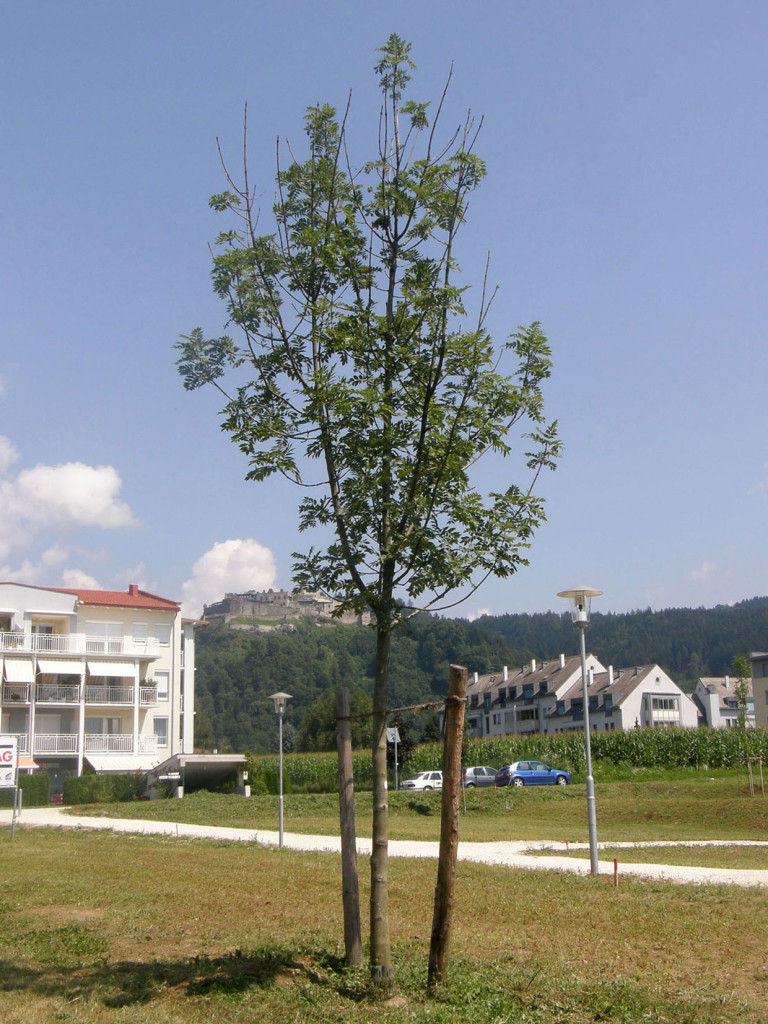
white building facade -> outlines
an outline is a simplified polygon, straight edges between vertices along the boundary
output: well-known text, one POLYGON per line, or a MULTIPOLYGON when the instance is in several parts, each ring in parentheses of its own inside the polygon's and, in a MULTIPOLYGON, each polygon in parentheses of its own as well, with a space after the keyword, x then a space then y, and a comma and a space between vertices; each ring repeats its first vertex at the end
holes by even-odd
MULTIPOLYGON (((531 664, 518 670, 503 669, 500 673, 472 677, 467 686, 467 720, 472 735, 478 737, 583 731, 585 718, 581 660, 577 657, 560 655, 559 659, 531 664)), ((658 665, 647 665, 614 672, 612 667, 605 669, 593 655, 587 654, 586 661, 588 681, 587 696, 591 731, 629 730, 634 728, 675 726, 689 728, 698 726, 697 706, 658 665)))
POLYGON ((17 735, 20 754, 50 774, 54 793, 65 775, 80 775, 89 768, 98 771, 146 771, 174 754, 193 752, 194 708, 194 623, 182 620, 179 603, 146 592, 133 585, 125 592, 38 587, 14 583, 0 583, 0 659, 3 674, 0 692, 0 732, 17 735))
MULTIPOLYGON (((736 689, 739 679, 729 676, 723 677, 705 677, 698 680, 693 696, 700 708, 706 725, 712 728, 735 728, 740 726, 740 712, 738 696, 736 689)), ((755 727, 755 705, 753 697, 752 682, 751 677, 748 681, 748 689, 746 709, 746 726, 755 727)))

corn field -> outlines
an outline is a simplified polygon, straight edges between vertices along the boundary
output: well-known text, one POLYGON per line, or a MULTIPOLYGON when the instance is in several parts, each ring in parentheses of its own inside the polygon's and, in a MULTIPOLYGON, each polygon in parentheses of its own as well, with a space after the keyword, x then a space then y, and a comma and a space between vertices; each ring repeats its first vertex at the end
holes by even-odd
MULTIPOLYGON (((735 768, 745 763, 744 736, 739 729, 640 729, 591 734, 592 761, 641 768, 735 768)), ((534 734, 483 739, 464 739, 463 764, 500 766, 513 761, 534 758, 566 769, 578 778, 584 776, 586 767, 584 736, 579 732, 551 735, 534 734)), ((336 790, 338 765, 336 752, 289 754, 284 757, 285 773, 293 790, 309 792, 332 792, 336 790)), ((251 786, 254 793, 275 791, 278 769, 278 757, 248 755, 251 786)), ((402 780, 420 771, 438 769, 442 763, 442 746, 437 742, 416 747, 410 760, 400 767, 399 775, 402 780)), ((353 768, 356 787, 360 789, 372 788, 371 751, 363 750, 353 753, 353 768)), ((768 760, 768 730, 750 728, 747 733, 747 755, 768 760)))

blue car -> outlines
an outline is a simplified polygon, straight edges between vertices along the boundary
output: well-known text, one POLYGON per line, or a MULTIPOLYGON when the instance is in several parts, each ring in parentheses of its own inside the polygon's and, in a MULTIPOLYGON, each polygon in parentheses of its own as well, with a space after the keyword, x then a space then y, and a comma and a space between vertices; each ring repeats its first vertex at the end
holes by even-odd
POLYGON ((511 785, 518 787, 525 785, 565 785, 571 783, 571 776, 569 772, 549 766, 540 761, 520 761, 502 766, 496 774, 494 785, 497 787, 511 785))

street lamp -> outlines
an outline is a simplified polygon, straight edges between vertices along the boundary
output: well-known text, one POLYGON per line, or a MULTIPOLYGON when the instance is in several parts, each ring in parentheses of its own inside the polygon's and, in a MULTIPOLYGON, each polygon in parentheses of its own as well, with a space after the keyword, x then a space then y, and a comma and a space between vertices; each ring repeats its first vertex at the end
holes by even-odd
POLYGON ((269 699, 273 700, 279 724, 279 849, 283 849, 283 717, 286 704, 289 699, 292 699, 292 695, 282 692, 278 692, 271 695, 269 699))
POLYGON ((588 686, 587 680, 585 633, 590 619, 591 598, 602 595, 602 591, 582 586, 578 586, 558 593, 557 596, 569 599, 571 603, 571 618, 579 631, 580 639, 586 760, 587 776, 586 785, 591 874, 594 876, 598 875, 597 835, 594 781, 592 773, 588 686))

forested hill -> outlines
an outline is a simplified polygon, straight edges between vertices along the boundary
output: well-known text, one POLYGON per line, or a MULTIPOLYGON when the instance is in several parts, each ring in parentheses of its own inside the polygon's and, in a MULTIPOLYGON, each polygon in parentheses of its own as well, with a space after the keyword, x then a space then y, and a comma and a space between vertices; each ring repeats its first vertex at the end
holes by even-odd
MULTIPOLYGON (((725 675, 731 672, 734 657, 758 650, 768 650, 768 597, 757 597, 729 606, 722 605, 709 609, 670 609, 659 611, 641 610, 620 614, 593 612, 587 635, 587 646, 603 664, 623 668, 641 664, 657 663, 669 673, 682 688, 692 690, 699 677, 725 675)), ((509 646, 530 651, 538 659, 552 658, 561 652, 573 653, 577 651, 576 632, 568 614, 541 613, 482 617, 476 624, 490 635, 503 639, 509 646)))
MULTIPOLYGON (((340 625, 329 628, 302 621, 288 629, 265 632, 212 625, 198 632, 196 688, 196 745, 223 750, 271 751, 276 738, 275 714, 268 695, 281 689, 293 695, 286 714, 286 738, 289 746, 309 709, 328 691, 342 684, 371 693, 373 676, 375 636, 370 628, 340 625)), ((420 616, 397 636, 393 647, 390 707, 407 706, 445 693, 451 662, 480 673, 521 666, 532 658, 545 659, 578 652, 578 635, 566 612, 486 616, 475 622, 420 616)), ((606 665, 624 668, 639 664, 658 663, 685 689, 691 690, 700 676, 728 674, 735 656, 768 649, 768 596, 712 609, 677 609, 611 614, 594 612, 587 636, 588 648, 606 665)), ((430 720, 424 715, 417 727, 430 720)))
MULTIPOLYGON (((196 657, 196 699, 195 744, 211 749, 261 752, 273 749, 276 735, 275 714, 269 694, 282 690, 294 696, 286 710, 286 740, 289 747, 308 709, 327 691, 342 685, 372 693, 375 656, 375 633, 371 628, 347 625, 320 626, 307 621, 298 621, 285 630, 232 629, 216 623, 197 632, 196 657)), ((510 648, 502 638, 466 621, 419 616, 408 628, 402 628, 393 641, 389 707, 403 707, 442 696, 446 692, 450 663, 464 664, 472 671, 487 672, 502 664, 521 665, 530 655, 510 648)))

